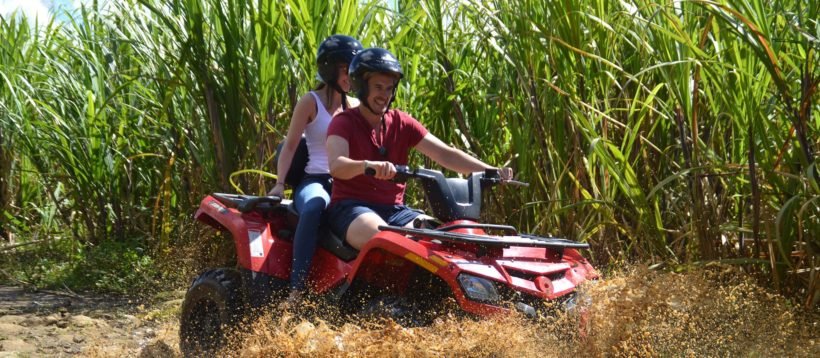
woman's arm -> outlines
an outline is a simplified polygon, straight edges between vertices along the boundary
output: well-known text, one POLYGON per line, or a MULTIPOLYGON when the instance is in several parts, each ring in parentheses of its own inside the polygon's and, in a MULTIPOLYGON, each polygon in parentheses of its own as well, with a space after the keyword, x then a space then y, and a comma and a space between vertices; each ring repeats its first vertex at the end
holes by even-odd
POLYGON ((284 190, 285 179, 290 168, 294 154, 304 131, 308 123, 310 123, 315 116, 316 108, 316 104, 312 95, 307 93, 296 103, 284 144, 279 155, 277 166, 277 181, 275 186, 269 193, 269 195, 281 195, 284 190))

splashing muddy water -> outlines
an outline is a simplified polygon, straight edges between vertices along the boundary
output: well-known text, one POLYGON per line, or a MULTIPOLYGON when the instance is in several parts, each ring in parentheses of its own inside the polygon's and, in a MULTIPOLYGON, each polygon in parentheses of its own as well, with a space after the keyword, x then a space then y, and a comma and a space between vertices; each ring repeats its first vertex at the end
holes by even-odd
POLYGON ((573 355, 592 356, 793 356, 820 357, 820 325, 816 312, 812 315, 790 305, 782 297, 771 294, 745 279, 731 268, 723 267, 682 274, 654 272, 644 269, 635 269, 619 274, 586 288, 584 293, 592 299, 579 329, 579 317, 572 315, 544 318, 534 321, 518 315, 481 320, 450 317, 439 318, 431 327, 405 328, 391 322, 330 324, 318 317, 306 319, 278 312, 265 315, 243 332, 226 351, 226 355, 248 357, 314 355, 325 356, 413 356, 544 357, 573 355))
MULTIPOLYGON (((480 320, 442 316, 430 327, 404 328, 392 322, 344 322, 325 314, 295 315, 275 310, 262 315, 252 323, 239 328, 222 355, 237 357, 301 356, 419 356, 516 357, 601 356, 761 356, 820 357, 820 319, 817 311, 809 312, 754 284, 732 268, 714 267, 681 274, 651 271, 639 268, 612 275, 583 289, 592 300, 583 318, 570 315, 543 318, 536 321, 517 315, 480 320)), ((120 356, 124 353, 146 357, 178 355, 177 322, 172 319, 165 322, 158 338, 138 351, 111 351, 101 342, 90 345, 84 355, 102 357, 120 356)))

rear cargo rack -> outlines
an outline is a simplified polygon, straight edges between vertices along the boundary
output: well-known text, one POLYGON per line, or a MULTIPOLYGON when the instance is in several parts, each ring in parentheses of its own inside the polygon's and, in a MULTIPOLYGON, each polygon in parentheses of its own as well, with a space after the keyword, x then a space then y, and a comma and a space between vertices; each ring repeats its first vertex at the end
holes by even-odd
POLYGON ((213 193, 211 196, 227 207, 234 208, 243 213, 254 211, 267 212, 274 210, 283 201, 281 197, 275 196, 257 196, 236 194, 220 193, 213 193))

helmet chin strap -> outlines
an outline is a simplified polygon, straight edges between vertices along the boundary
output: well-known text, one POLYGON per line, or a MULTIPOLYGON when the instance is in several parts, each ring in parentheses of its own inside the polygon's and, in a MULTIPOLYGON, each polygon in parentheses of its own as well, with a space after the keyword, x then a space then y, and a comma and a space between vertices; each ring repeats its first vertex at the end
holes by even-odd
POLYGON ((386 108, 385 112, 378 114, 371 106, 368 99, 368 89, 363 89, 357 94, 360 98, 360 102, 373 114, 377 114, 383 117, 387 111, 389 111, 395 98, 395 93, 396 91, 394 87, 393 92, 386 108))
MULTIPOLYGON (((378 114, 370 105, 368 100, 366 98, 362 103, 370 112, 374 114, 378 114)), ((382 114, 383 116, 383 113, 382 114)))
MULTIPOLYGON (((331 81, 331 83, 327 84, 329 88, 341 94, 341 103, 343 110, 347 110, 347 102, 346 97, 345 99, 346 94, 341 88, 336 80, 331 81)), ((327 95, 332 96, 332 92, 327 95)), ((328 101, 332 101, 331 97, 330 99, 329 97, 328 101)))

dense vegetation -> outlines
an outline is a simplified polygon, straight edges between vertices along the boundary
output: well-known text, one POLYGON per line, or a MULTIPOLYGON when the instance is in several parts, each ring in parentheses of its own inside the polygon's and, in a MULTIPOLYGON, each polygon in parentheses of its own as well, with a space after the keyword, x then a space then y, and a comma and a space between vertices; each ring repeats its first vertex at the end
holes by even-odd
POLYGON ((479 1, 403 0, 393 7, 361 1, 121 0, 108 5, 94 4, 61 20, 38 24, 17 15, 0 18, 0 232, 7 244, 1 253, 5 279, 42 284, 67 282, 75 287, 123 291, 164 271, 161 264, 185 245, 209 246, 189 218, 202 196, 215 190, 263 194, 271 186, 272 151, 284 134, 297 96, 315 85, 314 53, 320 40, 333 33, 355 34, 366 46, 384 46, 398 55, 407 73, 398 93, 397 106, 414 115, 443 140, 493 163, 513 165, 520 179, 534 184, 524 191, 503 190, 494 199, 497 210, 488 220, 510 222, 525 231, 556 234, 590 242, 592 260, 600 266, 629 262, 663 263, 674 270, 717 260, 735 264, 812 307, 820 298, 820 185, 816 150, 820 146, 818 102, 820 31, 818 2, 797 0, 679 1, 479 1))

